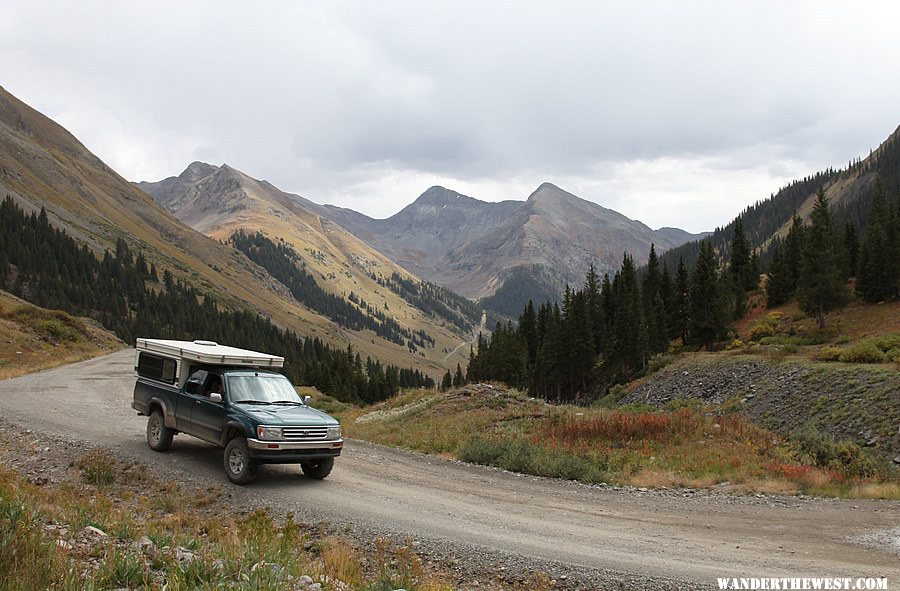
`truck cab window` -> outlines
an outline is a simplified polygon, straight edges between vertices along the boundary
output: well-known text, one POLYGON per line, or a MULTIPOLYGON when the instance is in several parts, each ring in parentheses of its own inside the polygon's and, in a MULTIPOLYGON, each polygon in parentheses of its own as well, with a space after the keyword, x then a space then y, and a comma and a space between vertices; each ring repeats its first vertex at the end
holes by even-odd
POLYGON ((208 378, 206 386, 204 389, 204 395, 208 396, 212 393, 216 393, 223 394, 222 380, 220 376, 215 374, 210 374, 208 378))
POLYGON ((185 391, 189 394, 200 394, 203 386, 206 381, 208 374, 207 370, 200 369, 195 371, 194 371, 188 379, 185 385, 185 391))

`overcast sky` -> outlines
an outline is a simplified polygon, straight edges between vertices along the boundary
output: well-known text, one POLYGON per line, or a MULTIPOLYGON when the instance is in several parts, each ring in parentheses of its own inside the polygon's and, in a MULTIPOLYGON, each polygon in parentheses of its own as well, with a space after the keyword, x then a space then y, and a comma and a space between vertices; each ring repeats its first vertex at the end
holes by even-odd
POLYGON ((336 203, 380 218, 394 214, 431 185, 439 184, 483 200, 524 199, 544 180, 656 227, 672 225, 699 232, 730 221, 743 207, 767 196, 789 180, 866 155, 900 124, 900 10, 895 2, 542 2, 117 2, 46 2, 5 0, 0 7, 0 85, 68 128, 90 149, 129 180, 156 180, 178 174, 193 160, 227 164, 320 203, 336 203))

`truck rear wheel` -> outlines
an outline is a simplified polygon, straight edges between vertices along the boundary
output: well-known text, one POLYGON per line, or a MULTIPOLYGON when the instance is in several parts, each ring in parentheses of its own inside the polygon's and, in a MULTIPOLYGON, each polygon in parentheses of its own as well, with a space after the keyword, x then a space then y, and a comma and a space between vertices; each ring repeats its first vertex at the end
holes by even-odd
POLYGON ((301 463, 301 467, 304 474, 308 478, 321 480, 327 477, 333 469, 334 463, 334 458, 325 458, 321 459, 305 461, 301 463))
POLYGON ((224 456, 224 466, 226 474, 231 482, 238 484, 246 484, 252 481, 256 477, 259 467, 259 461, 250 457, 249 449, 245 438, 239 437, 230 440, 225 449, 224 456))
POLYGON ((175 430, 166 426, 164 420, 162 413, 158 408, 149 415, 147 426, 147 441, 150 448, 155 451, 160 452, 167 451, 171 446, 175 432, 175 430))

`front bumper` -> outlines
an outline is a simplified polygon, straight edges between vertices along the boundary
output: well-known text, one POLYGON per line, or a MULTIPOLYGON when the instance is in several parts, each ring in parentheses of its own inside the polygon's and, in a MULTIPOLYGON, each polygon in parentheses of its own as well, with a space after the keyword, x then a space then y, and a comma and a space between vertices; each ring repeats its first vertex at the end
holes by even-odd
POLYGON ((327 458, 340 456, 343 444, 343 439, 326 441, 306 442, 278 441, 271 441, 248 438, 247 440, 250 456, 264 463, 299 463, 307 460, 327 458))

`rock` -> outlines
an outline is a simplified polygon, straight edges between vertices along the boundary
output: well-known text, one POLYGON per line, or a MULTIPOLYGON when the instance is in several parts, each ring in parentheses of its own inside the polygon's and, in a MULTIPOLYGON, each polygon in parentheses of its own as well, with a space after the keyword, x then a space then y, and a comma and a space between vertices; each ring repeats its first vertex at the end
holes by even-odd
POLYGON ((867 439, 865 445, 868 446, 874 446, 879 440, 879 436, 875 435, 867 439))
POLYGON ((282 570, 281 566, 275 563, 270 563, 263 561, 254 564, 251 568, 251 572, 261 571, 267 571, 274 574, 278 574, 282 570))
POLYGON ((57 548, 65 552, 72 550, 73 546, 68 542, 64 540, 58 539, 56 543, 57 548))
POLYGON ((893 458, 893 463, 897 465, 900 465, 900 455, 897 455, 897 456, 893 458))
POLYGON ((156 547, 153 541, 148 538, 149 537, 144 536, 137 541, 135 545, 137 550, 141 552, 149 555, 153 555, 156 551, 156 547))
POLYGON ((295 580, 294 585, 294 589, 298 590, 305 589, 310 585, 313 584, 313 580, 310 576, 306 575, 302 575, 295 580))
POLYGON ((108 537, 108 534, 102 530, 96 527, 92 526, 87 526, 82 530, 85 534, 91 537, 104 538, 108 537))
POLYGON ((196 555, 192 552, 184 548, 180 547, 176 547, 175 552, 175 558, 178 563, 188 564, 192 562, 196 559, 196 555))
POLYGON ((322 587, 321 583, 313 583, 306 587, 306 591, 322 591, 322 587))
POLYGON ((225 570, 225 561, 222 559, 215 559, 217 560, 213 561, 212 566, 215 570, 221 571, 225 570))

